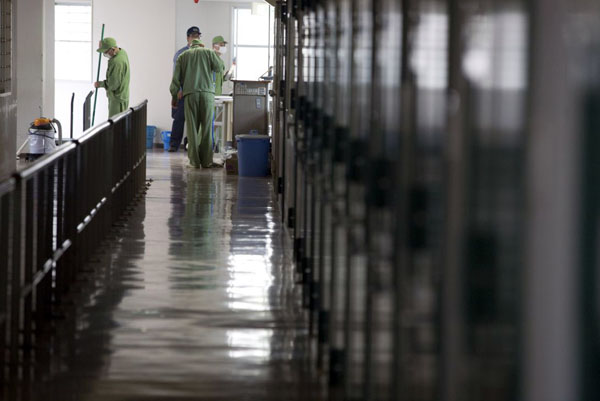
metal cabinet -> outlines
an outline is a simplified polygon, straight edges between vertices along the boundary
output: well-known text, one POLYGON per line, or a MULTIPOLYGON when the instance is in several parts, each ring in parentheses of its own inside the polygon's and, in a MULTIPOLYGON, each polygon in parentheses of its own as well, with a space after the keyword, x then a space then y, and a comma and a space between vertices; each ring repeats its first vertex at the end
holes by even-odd
POLYGON ((250 134, 268 135, 268 90, 269 82, 263 81, 247 81, 235 80, 234 85, 233 108, 233 135, 250 134))

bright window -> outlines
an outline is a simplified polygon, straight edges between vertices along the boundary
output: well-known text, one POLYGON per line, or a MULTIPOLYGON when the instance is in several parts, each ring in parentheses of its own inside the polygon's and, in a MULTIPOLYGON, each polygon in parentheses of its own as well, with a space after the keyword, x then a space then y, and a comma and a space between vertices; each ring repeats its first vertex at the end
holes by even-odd
POLYGON ((428 13, 420 16, 414 41, 414 51, 411 61, 411 65, 415 70, 419 87, 433 89, 442 89, 446 87, 447 83, 447 55, 448 19, 445 14, 432 13, 428 13))
POLYGON ((234 8, 234 32, 233 55, 236 60, 236 71, 235 78, 241 80, 258 80, 259 77, 266 73, 273 64, 274 49, 273 51, 274 35, 272 24, 274 20, 274 8, 266 4, 253 4, 253 8, 234 8))
POLYGON ((66 4, 56 3, 55 14, 55 78, 59 80, 82 81, 90 82, 92 75, 92 50, 91 17, 92 9, 91 4, 86 4, 83 1, 82 4, 66 4))
POLYGON ((61 121, 65 134, 72 129, 74 138, 79 137, 83 131, 83 104, 87 95, 93 90, 93 62, 98 60, 98 55, 95 51, 96 47, 92 42, 92 0, 56 0, 55 5, 55 96, 54 117, 61 121), (73 99, 73 125, 71 128, 71 103, 73 99))
POLYGON ((466 76, 479 86, 486 89, 495 88, 510 90, 523 89, 526 85, 527 34, 528 30, 526 17, 522 14, 517 12, 503 12, 473 19, 466 24, 468 35, 466 41, 466 52, 463 62, 463 69, 466 76))

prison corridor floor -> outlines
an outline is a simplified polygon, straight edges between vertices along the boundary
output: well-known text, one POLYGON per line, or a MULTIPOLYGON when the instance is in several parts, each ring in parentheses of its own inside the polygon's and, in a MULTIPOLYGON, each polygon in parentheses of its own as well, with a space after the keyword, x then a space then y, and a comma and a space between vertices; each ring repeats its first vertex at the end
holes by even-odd
POLYGON ((58 320, 45 343, 38 347, 35 366, 18 385, 11 386, 11 398, 22 400, 88 401, 93 400, 321 400, 321 387, 310 366, 306 316, 300 301, 300 288, 295 284, 289 235, 284 231, 270 178, 247 178, 227 175, 223 169, 189 169, 184 152, 175 154, 152 150, 147 157, 147 178, 152 180, 147 193, 120 223, 79 275, 70 301, 72 305, 63 318, 58 320))

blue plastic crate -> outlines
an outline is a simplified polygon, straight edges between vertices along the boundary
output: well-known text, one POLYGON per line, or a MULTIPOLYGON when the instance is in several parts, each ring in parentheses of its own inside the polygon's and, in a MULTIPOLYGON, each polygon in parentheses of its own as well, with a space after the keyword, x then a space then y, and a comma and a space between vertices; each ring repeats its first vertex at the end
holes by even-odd
POLYGON ((151 149, 153 147, 154 137, 157 127, 152 125, 148 125, 147 127, 146 134, 146 147, 147 149, 151 149))
POLYGON ((170 144, 171 131, 162 131, 161 133, 161 137, 163 141, 164 145, 164 150, 169 150, 170 144))

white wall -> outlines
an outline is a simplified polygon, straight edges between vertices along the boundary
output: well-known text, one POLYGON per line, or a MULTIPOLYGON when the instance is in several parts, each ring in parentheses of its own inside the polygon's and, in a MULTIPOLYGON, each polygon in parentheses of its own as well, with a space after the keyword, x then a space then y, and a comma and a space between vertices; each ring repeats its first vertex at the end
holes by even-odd
MULTIPOLYGON (((105 36, 114 37, 120 46, 128 52, 131 65, 130 105, 134 105, 145 99, 149 100, 148 111, 148 124, 158 126, 159 130, 170 130, 172 123, 170 104, 169 86, 172 76, 172 59, 175 52, 187 43, 186 32, 189 27, 195 25, 199 27, 202 33, 202 39, 207 47, 212 45, 212 37, 219 35, 224 36, 227 41, 231 42, 232 28, 232 8, 236 6, 249 7, 250 1, 231 2, 218 0, 214 1, 200 0, 198 4, 191 0, 93 0, 93 45, 99 43, 102 23, 106 23, 105 36)), ((96 114, 96 124, 107 119, 107 100, 104 90, 100 89, 96 114)), ((105 79, 106 59, 102 59, 100 79, 105 79)), ((224 59, 227 69, 231 64, 231 50, 224 59)), ((97 70, 97 58, 94 62, 94 70, 97 70)))
POLYGON ((251 1, 234 2, 224 1, 200 1, 197 4, 190 0, 177 0, 176 27, 176 49, 183 47, 186 43, 186 31, 191 26, 198 26, 202 34, 201 39, 207 48, 212 46, 212 38, 218 35, 223 36, 228 43, 228 52, 224 57, 226 69, 231 65, 233 40, 232 39, 233 29, 232 25, 233 7, 251 7, 251 1))
MULTIPOLYGON (((101 24, 106 23, 105 36, 115 37, 119 43, 129 54, 132 71, 130 93, 130 105, 134 105, 145 99, 149 101, 148 124, 157 125, 160 130, 171 130, 171 123, 169 86, 172 75, 172 57, 176 50, 185 45, 187 27, 194 25, 200 26, 203 41, 210 47, 213 36, 222 35, 231 43, 232 27, 232 6, 249 6, 249 1, 233 2, 200 0, 199 4, 191 0, 93 0, 93 45, 97 44, 100 39, 101 24)), ((55 118, 54 80, 54 0, 20 0, 12 3, 22 12, 17 13, 16 47, 20 50, 16 52, 17 90, 18 107, 17 116, 17 147, 26 139, 28 126, 39 114, 55 118)), ((107 101, 104 90, 100 89, 95 122, 107 120, 107 101)), ((80 106, 83 99, 82 95, 76 99, 76 117, 81 113, 80 106)), ((227 69, 231 64, 232 51, 224 57, 227 69)), ((104 79, 107 59, 103 59, 100 77, 104 79)), ((69 108, 69 97, 64 106, 69 108)), ((97 58, 92 64, 97 68, 97 58)), ((77 120, 77 129, 81 123, 77 120)))
MULTIPOLYGON (((172 61, 175 39, 175 0, 93 0, 93 44, 97 45, 100 39, 102 23, 105 23, 105 37, 114 37, 120 47, 126 50, 129 56, 131 68, 130 107, 146 99, 148 100, 148 124, 158 126, 160 130, 170 130, 172 121, 171 116, 169 86, 172 75, 172 61)), ((100 88, 98 95, 98 103, 96 113, 96 124, 107 119, 108 115, 106 93, 100 88)), ((103 57, 100 75, 101 80, 105 78, 107 60, 103 57)), ((97 57, 94 62, 94 78, 96 77, 97 57)))
MULTIPOLYGON (((178 49, 186 44, 186 32, 189 27, 194 25, 199 27, 202 34, 201 39, 206 47, 212 47, 212 37, 222 35, 227 41, 231 42, 232 22, 232 7, 235 3, 220 1, 201 1, 197 4, 192 1, 181 0, 177 0, 177 7, 176 20, 177 18, 176 48, 178 49)), ((228 52, 226 61, 230 61, 230 55, 228 52)), ((237 4, 248 5, 248 3, 239 3, 237 4)))
POLYGON ((39 116, 54 117, 54 0, 20 0, 14 3, 18 9, 17 18, 16 47, 18 48, 16 60, 16 70, 18 83, 17 88, 17 148, 27 139, 27 130, 31 122, 39 116))

